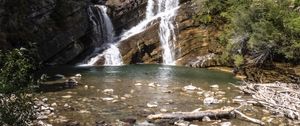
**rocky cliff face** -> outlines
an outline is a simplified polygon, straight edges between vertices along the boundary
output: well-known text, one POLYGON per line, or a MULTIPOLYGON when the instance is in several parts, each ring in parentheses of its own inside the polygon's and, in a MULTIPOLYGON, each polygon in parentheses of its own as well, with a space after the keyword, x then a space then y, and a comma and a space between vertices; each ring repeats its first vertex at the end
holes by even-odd
MULTIPOLYGON (((95 28, 103 26, 95 26, 94 20, 99 20, 97 17, 91 18, 91 15, 97 13, 94 9, 90 9, 97 4, 105 4, 106 1, 100 0, 0 0, 0 49, 8 49, 22 46, 29 42, 33 42, 37 44, 40 57, 42 61, 55 64, 63 64, 68 63, 84 52, 92 50, 96 46, 100 46, 104 43, 101 40, 101 32, 95 28)), ((121 30, 135 24, 139 20, 138 18, 143 15, 141 11, 140 14, 133 16, 127 16, 132 12, 137 10, 145 10, 143 9, 138 9, 146 5, 145 4, 144 0, 127 0, 119 3, 119 4, 112 2, 117 0, 109 0, 108 3, 110 8, 110 15, 112 15, 118 31, 123 31, 121 30)), ((102 25, 104 24, 100 21, 95 25, 102 25)))
MULTIPOLYGON (((216 39, 218 35, 218 31, 214 30, 213 28, 201 27, 199 23, 193 19, 193 15, 197 12, 199 6, 189 1, 185 1, 181 5, 178 15, 176 19, 177 25, 176 34, 177 32, 176 51, 176 57, 178 65, 189 65, 195 67, 202 67, 220 65, 218 61, 214 59, 215 54, 219 54, 222 50, 222 46, 218 44, 216 39)), ((145 31, 124 41, 120 42, 120 46, 121 52, 123 56, 124 63, 130 64, 139 63, 162 63, 162 51, 159 39, 158 32, 158 23, 148 28, 146 31, 145 31)))
MULTIPOLYGON (((117 34, 135 25, 145 17, 145 12, 147 4, 147 0, 62 0, 0 0, 0 49, 6 49, 18 47, 25 45, 29 42, 33 42, 37 44, 40 57, 43 62, 53 64, 66 64, 80 56, 84 57, 96 47, 101 47, 105 41, 103 41, 103 31, 99 30, 104 25, 97 13, 97 9, 93 5, 105 4, 109 7, 108 11, 114 25, 117 34)), ((193 22, 192 17, 194 11, 191 4, 188 0, 181 0, 181 3, 189 3, 181 5, 183 6, 178 17, 178 42, 177 59, 183 58, 183 62, 179 64, 186 64, 185 59, 190 60, 191 52, 199 52, 199 48, 205 48, 209 44, 197 41, 202 37, 208 34, 205 29, 192 29, 199 26, 193 22), (195 33, 198 37, 188 37, 195 33)), ((143 33, 127 40, 121 45, 125 47, 121 50, 126 63, 137 63, 141 62, 148 63, 161 63, 161 52, 157 29, 155 25, 147 30, 147 34, 143 33)))

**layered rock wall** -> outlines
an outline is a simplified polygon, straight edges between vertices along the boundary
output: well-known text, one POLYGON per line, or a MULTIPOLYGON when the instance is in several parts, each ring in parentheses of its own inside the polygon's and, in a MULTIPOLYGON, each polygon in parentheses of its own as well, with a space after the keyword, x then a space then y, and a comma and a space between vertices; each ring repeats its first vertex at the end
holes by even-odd
MULTIPOLYGON (((217 42, 218 32, 212 28, 202 27, 198 22, 193 19, 193 15, 200 9, 196 8, 199 6, 189 1, 184 1, 181 5, 181 7, 176 18, 176 31, 177 35, 176 48, 176 57, 178 65, 189 65, 194 62, 196 62, 198 57, 205 56, 211 54, 219 54, 222 50, 222 46, 217 42)), ((158 21, 156 24, 150 27, 145 31, 124 41, 120 42, 120 46, 121 52, 123 56, 124 63, 130 64, 141 63, 162 63, 162 51, 160 42, 159 38, 158 21)), ((211 59, 201 65, 196 64, 195 67, 202 67, 220 65, 220 64, 217 60, 211 59)))

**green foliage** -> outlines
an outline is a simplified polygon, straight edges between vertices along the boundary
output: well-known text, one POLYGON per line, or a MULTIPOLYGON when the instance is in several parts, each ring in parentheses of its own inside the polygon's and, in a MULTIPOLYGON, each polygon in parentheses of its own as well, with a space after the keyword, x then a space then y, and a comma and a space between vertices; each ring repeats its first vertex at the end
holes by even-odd
POLYGON ((31 125, 32 121, 33 118, 35 117, 34 112, 33 105, 31 101, 31 97, 27 96, 23 94, 16 94, 18 95, 13 94, 9 95, 8 94, 6 95, 0 95, 0 125, 3 126, 26 126, 31 125))
POLYGON ((239 67, 244 64, 244 57, 241 55, 234 55, 234 59, 233 57, 235 66, 239 67))
POLYGON ((30 50, 24 49, 26 48, 22 48, 20 49, 15 49, 4 53, 2 52, 0 57, 2 62, 1 61, 0 82, 0 92, 3 93, 11 93, 22 90, 27 89, 30 85, 34 84, 33 74, 36 69, 36 65, 34 59, 30 57, 30 50))
MULTIPOLYGON (((38 65, 36 61, 37 57, 35 55, 38 53, 33 49, 29 50, 25 48, 15 49, 8 51, 0 51, 0 125, 9 126, 26 126, 30 124, 34 118, 33 104, 30 97, 27 95, 29 87, 36 83, 34 80, 33 75, 36 70, 38 65)), ((34 48, 34 45, 29 45, 28 48, 34 48)))
POLYGON ((300 60, 299 42, 300 38, 300 19, 299 6, 300 0, 225 0, 205 0, 205 5, 208 5, 207 9, 200 14, 202 18, 206 19, 206 15, 210 15, 213 19, 209 22, 221 22, 216 20, 225 20, 225 24, 223 24, 223 33, 220 37, 221 44, 227 47, 227 57, 230 57, 235 60, 240 60, 241 58, 235 55, 248 55, 254 64, 262 64, 273 60, 293 62, 299 62, 300 60), (223 17, 221 18, 214 18, 216 17, 223 17))

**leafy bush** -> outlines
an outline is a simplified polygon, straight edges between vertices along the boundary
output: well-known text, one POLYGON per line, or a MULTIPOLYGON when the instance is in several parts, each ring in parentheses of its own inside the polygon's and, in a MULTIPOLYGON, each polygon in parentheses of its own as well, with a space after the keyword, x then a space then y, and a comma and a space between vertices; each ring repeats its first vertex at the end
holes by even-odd
POLYGON ((244 65, 244 57, 241 55, 234 55, 234 63, 236 67, 240 67, 243 63, 244 65))
MULTIPOLYGON (((226 23, 222 25, 223 33, 220 37, 221 44, 227 47, 227 56, 231 57, 231 59, 237 59, 236 55, 242 55, 250 58, 251 63, 258 65, 264 64, 274 60, 279 61, 299 63, 300 59, 300 15, 299 0, 242 0, 204 0, 207 6, 206 10, 197 15, 205 19, 208 15, 212 17, 210 22, 221 22, 215 20, 221 20, 226 23)), ((211 24, 220 25, 216 23, 211 24)))
POLYGON ((18 91, 27 89, 30 86, 34 84, 34 81, 33 74, 37 67, 36 66, 34 58, 32 58, 30 54, 31 54, 30 50, 24 49, 26 48, 22 48, 20 49, 16 49, 2 53, 0 51, 0 64, 1 68, 0 75, 0 93, 12 93, 18 91))
POLYGON ((14 94, 9 94, 11 95, 5 94, 7 95, 0 95, 0 125, 3 126, 26 126, 31 125, 32 121, 32 118, 33 120, 35 116, 34 113, 33 105, 31 101, 31 97, 21 94, 16 95, 14 94))
POLYGON ((7 126, 26 126, 30 124, 34 118, 33 104, 30 97, 26 95, 31 92, 29 87, 35 84, 35 79, 34 81, 33 75, 37 68, 37 64, 35 54, 36 56, 36 51, 33 49, 30 50, 23 48, 19 49, 15 49, 8 51, 0 51, 0 125, 7 126))

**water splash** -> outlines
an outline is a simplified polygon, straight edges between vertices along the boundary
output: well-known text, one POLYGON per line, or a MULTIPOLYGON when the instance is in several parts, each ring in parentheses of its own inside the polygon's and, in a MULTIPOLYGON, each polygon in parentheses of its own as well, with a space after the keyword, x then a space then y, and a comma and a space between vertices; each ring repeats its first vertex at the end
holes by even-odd
POLYGON ((111 44, 109 49, 108 47, 108 49, 104 51, 105 62, 104 65, 107 66, 118 66, 123 65, 122 57, 118 47, 116 45, 112 44, 111 44))

